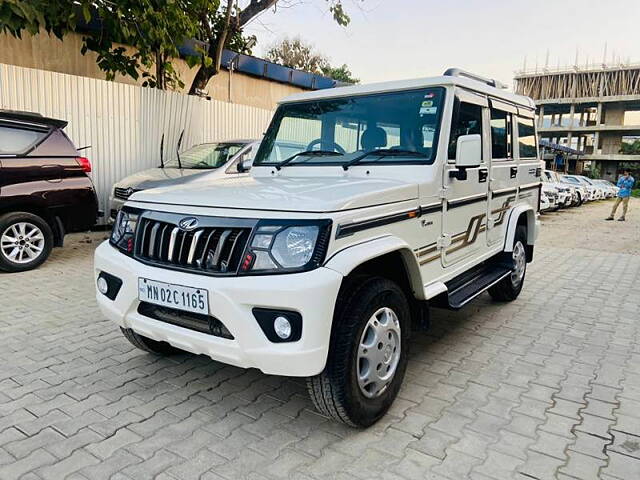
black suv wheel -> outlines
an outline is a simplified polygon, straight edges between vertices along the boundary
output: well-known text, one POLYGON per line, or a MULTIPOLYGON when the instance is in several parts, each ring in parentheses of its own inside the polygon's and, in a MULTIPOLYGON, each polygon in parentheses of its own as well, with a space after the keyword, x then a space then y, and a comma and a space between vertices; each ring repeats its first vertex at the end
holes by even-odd
POLYGON ((0 269, 9 272, 17 272, 29 270, 38 267, 47 259, 53 246, 53 234, 49 225, 41 218, 33 214, 25 212, 14 212, 0 216, 0 269))
POLYGON ((407 364, 411 321, 410 308, 405 295, 398 285, 391 281, 380 277, 365 277, 343 289, 338 299, 330 347, 326 367, 321 374, 307 379, 308 390, 316 407, 321 413, 354 427, 367 427, 384 415, 395 399, 402 382, 407 364))

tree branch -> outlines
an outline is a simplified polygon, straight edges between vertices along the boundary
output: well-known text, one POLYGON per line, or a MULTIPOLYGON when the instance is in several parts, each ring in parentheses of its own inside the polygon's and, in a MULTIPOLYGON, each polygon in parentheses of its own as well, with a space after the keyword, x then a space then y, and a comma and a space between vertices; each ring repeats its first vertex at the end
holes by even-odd
POLYGON ((257 15, 263 11, 271 7, 276 4, 278 0, 251 0, 250 4, 238 14, 238 23, 240 27, 245 25, 257 15))

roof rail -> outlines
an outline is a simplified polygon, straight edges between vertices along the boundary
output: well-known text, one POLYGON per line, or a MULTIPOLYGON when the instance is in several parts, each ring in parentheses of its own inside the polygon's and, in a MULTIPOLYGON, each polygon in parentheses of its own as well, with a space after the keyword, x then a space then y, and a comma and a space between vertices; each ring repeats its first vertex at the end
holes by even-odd
POLYGON ((443 76, 464 77, 477 81, 481 82, 493 87, 506 90, 507 86, 497 80, 493 79, 486 78, 476 74, 462 70, 458 68, 449 68, 444 72, 443 76))

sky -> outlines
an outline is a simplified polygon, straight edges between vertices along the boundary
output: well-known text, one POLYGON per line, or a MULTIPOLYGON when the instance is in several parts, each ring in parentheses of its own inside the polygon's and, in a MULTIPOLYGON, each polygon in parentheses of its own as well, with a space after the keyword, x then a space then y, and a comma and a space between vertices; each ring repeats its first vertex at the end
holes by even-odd
POLYGON ((606 43, 607 62, 612 62, 614 55, 619 61, 640 63, 640 2, 636 0, 528 0, 342 0, 352 20, 348 27, 339 27, 328 12, 327 0, 280 0, 285 4, 262 14, 244 30, 259 37, 254 55, 262 56, 271 45, 285 37, 299 36, 328 57, 334 65, 347 64, 354 75, 364 83, 439 75, 450 67, 457 67, 499 80, 512 86, 514 71, 523 68, 526 56, 527 69, 544 67, 548 55, 550 67, 575 64, 577 54, 579 63, 602 63, 606 43))

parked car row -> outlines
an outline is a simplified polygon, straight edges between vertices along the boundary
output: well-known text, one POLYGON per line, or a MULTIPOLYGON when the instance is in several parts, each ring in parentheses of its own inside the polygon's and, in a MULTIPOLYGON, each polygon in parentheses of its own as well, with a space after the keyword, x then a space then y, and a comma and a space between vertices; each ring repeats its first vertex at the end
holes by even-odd
POLYGON ((542 176, 542 190, 540 211, 544 212, 557 210, 561 208, 576 207, 581 205, 586 202, 606 199, 616 197, 619 189, 612 183, 607 180, 599 179, 592 179, 579 175, 565 175, 549 170, 544 170, 542 176))

